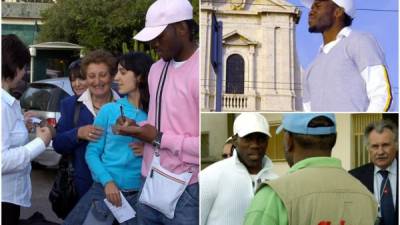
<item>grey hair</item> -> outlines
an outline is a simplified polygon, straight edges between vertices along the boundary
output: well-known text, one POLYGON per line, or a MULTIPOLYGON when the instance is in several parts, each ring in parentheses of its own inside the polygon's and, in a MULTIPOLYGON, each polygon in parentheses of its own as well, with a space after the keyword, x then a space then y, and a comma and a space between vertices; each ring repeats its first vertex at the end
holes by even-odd
POLYGON ((376 132, 380 134, 383 133, 384 129, 386 129, 390 130, 393 134, 396 147, 397 149, 398 141, 398 129, 396 125, 392 122, 388 120, 379 120, 381 121, 376 121, 371 123, 365 128, 364 135, 364 142, 368 149, 369 143, 369 142, 368 138, 371 132, 375 130, 376 132))

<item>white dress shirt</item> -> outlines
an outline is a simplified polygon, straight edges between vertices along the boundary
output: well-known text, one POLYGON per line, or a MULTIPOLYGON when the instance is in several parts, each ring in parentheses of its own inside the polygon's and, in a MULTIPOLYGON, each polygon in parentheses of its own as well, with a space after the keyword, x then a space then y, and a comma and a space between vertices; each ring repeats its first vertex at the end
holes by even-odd
MULTIPOLYGON (((388 107, 392 98, 391 93, 391 89, 387 72, 385 65, 376 65, 372 66, 368 66, 361 72, 361 76, 365 82, 368 97, 369 101, 367 112, 377 112, 388 111, 388 107)), ((330 42, 325 45, 320 45, 320 52, 322 52, 327 55, 340 41, 349 36, 352 31, 351 27, 344 27, 337 35, 335 40, 330 42)), ((304 102, 303 107, 304 111, 309 112, 311 111, 311 106, 310 102, 304 102)))
POLYGON ((33 159, 45 150, 45 144, 41 138, 36 138, 28 143, 28 132, 25 126, 24 120, 19 102, 6 91, 1 88, 2 110, 2 141, 2 195, 2 202, 7 202, 26 207, 30 207, 31 191, 31 182, 30 178, 31 166, 30 162, 33 159))
MULTIPOLYGON (((93 106, 93 104, 91 94, 89 89, 86 90, 86 91, 81 94, 81 96, 76 100, 83 103, 88 109, 92 114, 94 118, 95 116, 96 118, 96 112, 93 106)), ((113 99, 114 101, 119 99, 120 98, 117 92, 112 89, 113 99)))
MULTIPOLYGON (((392 163, 386 170, 389 172, 388 177, 389 178, 393 201, 394 207, 396 207, 396 201, 397 183, 396 179, 397 175, 397 161, 395 158, 392 163)), ((380 205, 381 195, 382 194, 381 185, 383 178, 381 174, 378 172, 382 169, 374 165, 374 195, 379 205, 380 205)))

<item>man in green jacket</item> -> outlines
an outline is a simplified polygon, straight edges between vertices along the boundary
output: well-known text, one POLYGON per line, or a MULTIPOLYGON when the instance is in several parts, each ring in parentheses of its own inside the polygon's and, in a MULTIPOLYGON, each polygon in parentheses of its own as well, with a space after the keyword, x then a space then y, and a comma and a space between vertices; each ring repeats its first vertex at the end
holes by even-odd
POLYGON ((374 198, 366 188, 357 180, 350 175, 342 168, 340 160, 330 156, 336 141, 336 122, 334 114, 291 114, 285 115, 281 126, 277 129, 277 133, 284 132, 284 145, 285 157, 290 167, 288 174, 276 180, 266 182, 258 191, 251 204, 246 214, 245 225, 364 225, 373 225, 377 216, 377 204, 374 198))

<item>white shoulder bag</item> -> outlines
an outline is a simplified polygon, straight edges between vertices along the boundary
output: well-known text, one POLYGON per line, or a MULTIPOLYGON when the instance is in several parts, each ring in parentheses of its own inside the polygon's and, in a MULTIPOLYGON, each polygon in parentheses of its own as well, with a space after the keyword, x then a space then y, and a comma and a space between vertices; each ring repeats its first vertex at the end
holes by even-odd
MULTIPOLYGON (((185 172, 181 174, 176 174, 169 171, 162 167, 160 163, 160 156, 158 147, 154 147, 154 152, 152 162, 143 187, 139 200, 142 203, 164 214, 167 218, 172 219, 174 216, 175 208, 180 197, 186 188, 192 176, 192 172, 185 172)), ((163 68, 157 90, 156 101, 156 119, 155 123, 158 132, 160 132, 161 105, 162 91, 165 81, 169 64, 171 62, 167 62, 163 68)))

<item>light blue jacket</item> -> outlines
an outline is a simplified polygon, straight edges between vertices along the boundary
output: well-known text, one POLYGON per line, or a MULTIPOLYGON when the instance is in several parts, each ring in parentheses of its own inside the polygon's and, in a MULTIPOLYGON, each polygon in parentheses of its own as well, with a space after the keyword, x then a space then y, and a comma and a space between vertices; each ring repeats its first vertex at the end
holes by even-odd
POLYGON ((141 185, 141 171, 142 157, 136 157, 128 144, 138 141, 138 139, 127 136, 117 135, 112 132, 112 127, 120 115, 120 107, 122 104, 125 116, 138 122, 145 121, 147 118, 147 114, 129 103, 127 97, 123 97, 115 102, 104 105, 100 110, 94 121, 94 125, 104 129, 103 134, 96 142, 90 142, 87 148, 85 157, 94 181, 101 183, 103 186, 110 181, 114 181, 119 188, 123 190, 138 190, 141 185))

